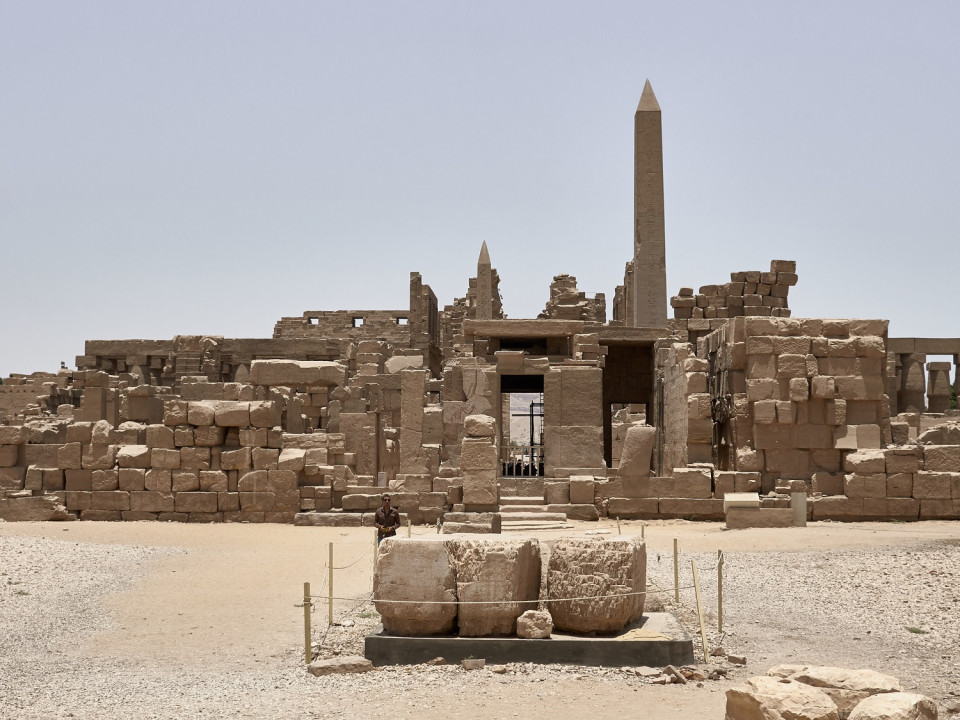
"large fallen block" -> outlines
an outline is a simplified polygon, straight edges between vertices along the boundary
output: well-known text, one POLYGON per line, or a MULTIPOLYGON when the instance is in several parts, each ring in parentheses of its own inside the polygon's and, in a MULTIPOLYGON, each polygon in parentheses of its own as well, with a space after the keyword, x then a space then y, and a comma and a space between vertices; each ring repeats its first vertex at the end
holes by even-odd
POLYGON ((726 696, 726 720, 839 720, 838 708, 831 698, 820 689, 791 680, 767 676, 749 678, 743 686, 728 689, 726 696))
POLYGON ((347 368, 339 363, 326 361, 303 361, 271 359, 273 360, 255 360, 251 363, 250 374, 250 382, 255 385, 280 386, 343 386, 346 382, 347 368))
POLYGON ((466 637, 514 635, 518 617, 527 610, 536 609, 540 582, 540 557, 538 541, 531 539, 477 539, 458 538, 444 541, 456 576, 457 597, 460 602, 457 619, 460 635, 466 637))
POLYGON ((548 568, 547 591, 548 607, 556 629, 579 633, 600 632, 616 632, 643 615, 646 583, 646 550, 644 542, 639 537, 624 537, 605 539, 570 538, 558 540, 551 549, 548 568))
POLYGON ((449 634, 453 632, 457 613, 455 576, 444 542, 424 540, 387 538, 380 544, 373 584, 375 606, 382 619, 383 628, 388 634, 406 636, 424 636, 449 634))

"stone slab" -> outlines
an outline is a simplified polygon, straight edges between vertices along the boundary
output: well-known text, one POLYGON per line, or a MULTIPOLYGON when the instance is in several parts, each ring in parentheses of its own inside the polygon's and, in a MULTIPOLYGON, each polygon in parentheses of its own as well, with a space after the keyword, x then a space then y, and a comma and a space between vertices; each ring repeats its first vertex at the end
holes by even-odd
POLYGON ((487 663, 503 664, 517 662, 615 667, 647 665, 653 667, 692 664, 694 660, 691 638, 671 613, 649 613, 616 635, 595 637, 576 636, 554 632, 550 639, 430 637, 405 637, 385 635, 381 627, 365 638, 365 655, 375 666, 421 664, 441 655, 449 663, 458 663, 470 657, 486 659, 487 663))

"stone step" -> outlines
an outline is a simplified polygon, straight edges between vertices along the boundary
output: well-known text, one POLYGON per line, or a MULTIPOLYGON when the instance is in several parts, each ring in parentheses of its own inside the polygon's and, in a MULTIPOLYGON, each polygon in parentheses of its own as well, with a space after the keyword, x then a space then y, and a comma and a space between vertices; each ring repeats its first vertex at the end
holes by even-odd
POLYGON ((554 522, 503 522, 501 526, 501 532, 529 532, 543 530, 550 530, 573 529, 573 525, 566 523, 554 522))
POLYGON ((517 505, 503 504, 501 503, 499 512, 504 513, 544 513, 548 512, 546 504, 538 505, 529 504, 517 505))
POLYGON ((501 519, 502 523, 513 522, 528 522, 532 521, 539 522, 566 522, 567 518, 565 513, 549 513, 544 510, 539 512, 522 512, 524 511, 506 513, 501 511, 501 519))
POLYGON ((528 497, 522 496, 508 497, 500 496, 500 506, 536 506, 546 504, 542 496, 532 496, 528 497))

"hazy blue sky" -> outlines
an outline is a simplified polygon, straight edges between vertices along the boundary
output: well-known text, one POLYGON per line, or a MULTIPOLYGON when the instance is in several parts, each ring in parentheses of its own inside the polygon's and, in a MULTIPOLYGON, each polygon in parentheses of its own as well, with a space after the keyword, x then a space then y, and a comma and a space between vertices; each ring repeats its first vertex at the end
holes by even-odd
POLYGON ((464 294, 482 241, 487 240, 509 317, 533 317, 543 308, 553 274, 575 273, 583 291, 613 294, 632 251, 632 116, 647 76, 663 108, 668 289, 726 281, 731 270, 766 269, 773 258, 797 259, 800 282, 789 298, 795 316, 889 317, 892 335, 959 336, 957 289, 960 270, 960 4, 953 2, 327 2, 0 2, 0 374, 54 369, 82 353, 84 339, 169 338, 178 333, 269 338, 276 320, 311 309, 406 308, 409 271, 420 271, 443 305, 464 294))

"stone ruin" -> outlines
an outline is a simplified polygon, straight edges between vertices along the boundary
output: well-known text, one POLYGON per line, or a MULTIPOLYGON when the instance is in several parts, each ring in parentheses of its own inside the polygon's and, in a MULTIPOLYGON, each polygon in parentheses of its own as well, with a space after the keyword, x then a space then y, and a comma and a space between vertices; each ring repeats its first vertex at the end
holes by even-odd
POLYGON ((632 254, 607 316, 604 296, 581 293, 572 275, 555 276, 544 311, 535 319, 508 319, 500 299, 499 278, 485 243, 464 296, 443 307, 418 272, 410 273, 409 302, 404 309, 311 311, 278 320, 270 338, 237 339, 214 336, 177 336, 170 340, 90 340, 72 369, 9 377, 0 387, 0 518, 275 522, 323 525, 369 525, 385 488, 411 523, 444 523, 445 532, 496 532, 540 519, 655 518, 722 519, 728 492, 757 492, 762 509, 785 508, 798 492, 807 498, 806 515, 815 520, 960 519, 960 420, 952 393, 960 357, 960 338, 891 338, 883 319, 795 319, 787 299, 798 278, 795 262, 774 259, 768 270, 732 271, 729 281, 667 295, 660 108, 648 82, 635 115, 635 228, 632 254), (527 415, 514 409, 513 397, 522 398, 527 415))

